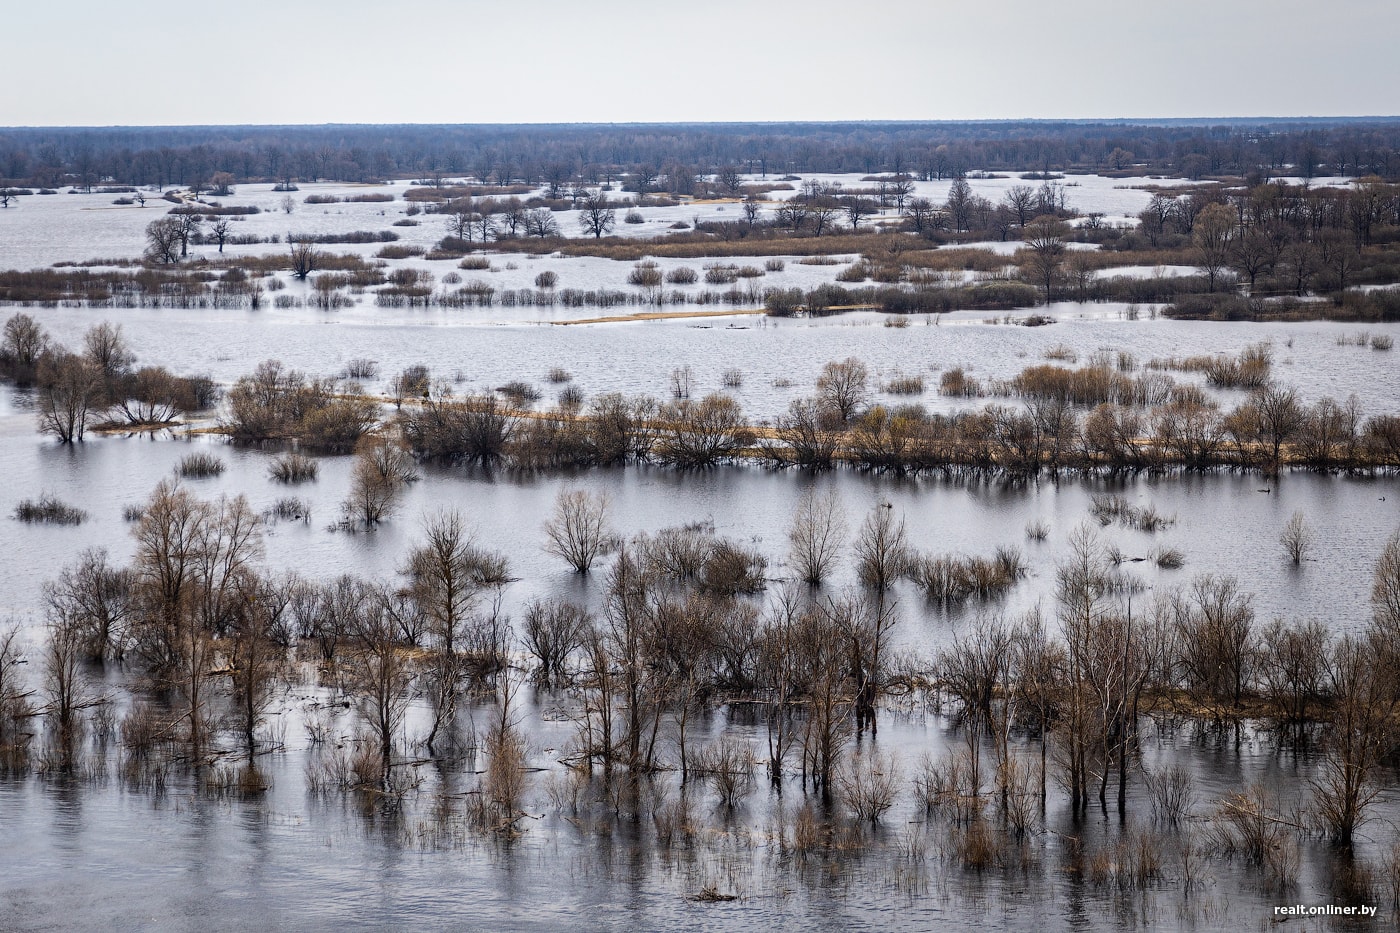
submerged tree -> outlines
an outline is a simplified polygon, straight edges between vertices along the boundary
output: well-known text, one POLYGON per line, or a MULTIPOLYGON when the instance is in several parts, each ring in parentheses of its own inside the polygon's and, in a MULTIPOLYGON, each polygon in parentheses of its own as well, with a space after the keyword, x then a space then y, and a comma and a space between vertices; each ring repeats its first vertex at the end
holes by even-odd
POLYGON ((595 561, 610 545, 614 536, 608 522, 608 497, 603 494, 592 494, 579 490, 562 490, 556 499, 553 515, 544 525, 548 541, 544 549, 564 560, 579 574, 587 574, 595 561))
POLYGON ((411 457, 403 447, 390 441, 372 441, 362 445, 353 468, 350 494, 343 504, 344 512, 348 520, 372 529, 397 509, 404 488, 417 477, 411 457))

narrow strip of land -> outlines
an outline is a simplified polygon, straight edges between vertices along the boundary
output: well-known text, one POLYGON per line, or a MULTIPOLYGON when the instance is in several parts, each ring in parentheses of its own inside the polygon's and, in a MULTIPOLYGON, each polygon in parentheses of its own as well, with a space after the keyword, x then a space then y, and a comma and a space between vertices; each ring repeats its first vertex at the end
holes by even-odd
POLYGON ((675 319, 764 315, 766 310, 761 309, 747 309, 702 311, 640 312, 630 314, 548 322, 557 325, 573 325, 675 319))

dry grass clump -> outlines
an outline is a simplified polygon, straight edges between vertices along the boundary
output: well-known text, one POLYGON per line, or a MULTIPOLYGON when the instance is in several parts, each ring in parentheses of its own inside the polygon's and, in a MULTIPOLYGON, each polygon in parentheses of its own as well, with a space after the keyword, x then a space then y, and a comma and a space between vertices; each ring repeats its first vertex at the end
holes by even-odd
POLYGON ((724 285, 737 283, 739 276, 739 268, 733 264, 714 263, 705 265, 705 283, 712 285, 724 285))
POLYGON ((491 263, 489 258, 484 256, 469 256, 458 262, 458 268, 470 271, 487 271, 491 269, 491 263))
POLYGON ((1203 373, 1211 385, 1220 388, 1255 389, 1265 387, 1269 383, 1272 363, 1272 348, 1266 341, 1246 347, 1236 356, 1220 355, 1179 358, 1153 359, 1146 365, 1150 369, 1156 369, 1203 373))
POLYGON ((541 392, 531 384, 518 380, 514 380, 496 389, 497 392, 505 396, 511 403, 522 407, 538 401, 543 397, 541 392))
POLYGON ((922 376, 900 376, 892 379, 885 385, 885 391, 891 394, 902 395, 915 395, 922 394, 925 390, 925 382, 922 376))
POLYGON ((1037 519, 1027 523, 1025 529, 1025 533, 1028 540, 1039 542, 1043 542, 1048 538, 1050 531, 1049 524, 1042 519, 1037 519))
POLYGON ((1161 569, 1178 569, 1185 565, 1185 553, 1175 547, 1162 547, 1154 550, 1149 558, 1161 569))
POLYGON ((268 511, 269 517, 285 521, 296 521, 309 522, 311 511, 310 505, 306 500, 295 497, 285 497, 279 499, 268 511))
POLYGON ((27 499, 20 502, 16 507, 13 513, 14 518, 22 522, 67 525, 80 525, 88 516, 84 510, 65 504, 51 493, 44 493, 37 499, 27 499))
POLYGON ((650 260, 642 260, 635 265, 629 273, 627 281, 630 285, 653 288, 662 284, 663 280, 663 275, 657 264, 650 260))
POLYGON ((346 363, 345 371, 347 378, 359 380, 373 378, 378 375, 379 367, 377 361, 367 358, 353 358, 346 363))
POLYGON ((1124 497, 1117 495, 1095 495, 1092 500, 1091 513, 1101 526, 1106 526, 1116 521, 1128 527, 1152 533, 1175 524, 1175 518, 1170 518, 1159 513, 1151 504, 1141 507, 1134 506, 1124 497))
POLYGON ((199 451, 187 455, 180 460, 176 467, 175 472, 183 478, 207 478, 219 476, 223 473, 226 467, 225 462, 220 458, 208 452, 199 451))
POLYGON ((979 397, 985 394, 981 383, 976 379, 968 375, 960 366, 941 373, 940 380, 940 393, 946 396, 955 397, 979 397))
POLYGON ((974 597, 985 599, 997 597, 1009 590, 1025 572, 1024 562, 1019 550, 1009 547, 1000 547, 992 558, 941 555, 922 558, 916 561, 910 577, 922 588, 930 599, 946 602, 960 602, 974 597))
POLYGON ((295 484, 303 482, 316 480, 318 473, 318 463, 311 458, 301 454, 293 452, 281 456, 274 460, 269 469, 269 474, 273 480, 287 484, 295 484))
POLYGON ((376 258, 390 260, 400 260, 424 255, 426 251, 422 246, 403 244, 392 244, 383 247, 375 253, 376 258))

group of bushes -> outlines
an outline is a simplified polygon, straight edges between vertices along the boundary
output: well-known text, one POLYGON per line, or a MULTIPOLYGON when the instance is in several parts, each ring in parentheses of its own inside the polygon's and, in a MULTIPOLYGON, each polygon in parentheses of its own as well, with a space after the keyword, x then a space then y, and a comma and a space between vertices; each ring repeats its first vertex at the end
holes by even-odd
POLYGON ((361 396, 354 384, 342 386, 336 379, 312 379, 275 361, 266 361, 251 375, 240 378, 228 392, 225 428, 236 442, 251 443, 295 438, 309 448, 331 451, 350 451, 380 419, 380 405, 361 396))

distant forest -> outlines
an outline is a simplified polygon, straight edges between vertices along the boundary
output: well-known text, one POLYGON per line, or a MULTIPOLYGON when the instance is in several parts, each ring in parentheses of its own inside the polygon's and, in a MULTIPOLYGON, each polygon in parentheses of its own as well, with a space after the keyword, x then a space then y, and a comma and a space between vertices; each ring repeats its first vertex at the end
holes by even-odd
POLYGON ((1188 177, 1346 174, 1400 178, 1400 118, 1120 122, 1018 122, 528 125, 380 125, 44 128, 0 128, 0 185, 91 187, 97 185, 186 186, 221 175, 238 182, 357 181, 470 175, 487 183, 607 182, 622 174, 652 190, 684 194, 696 177, 728 169, 763 175, 821 172, 902 173, 931 180, 974 170, 1096 171, 1129 175, 1164 174, 1188 177))

